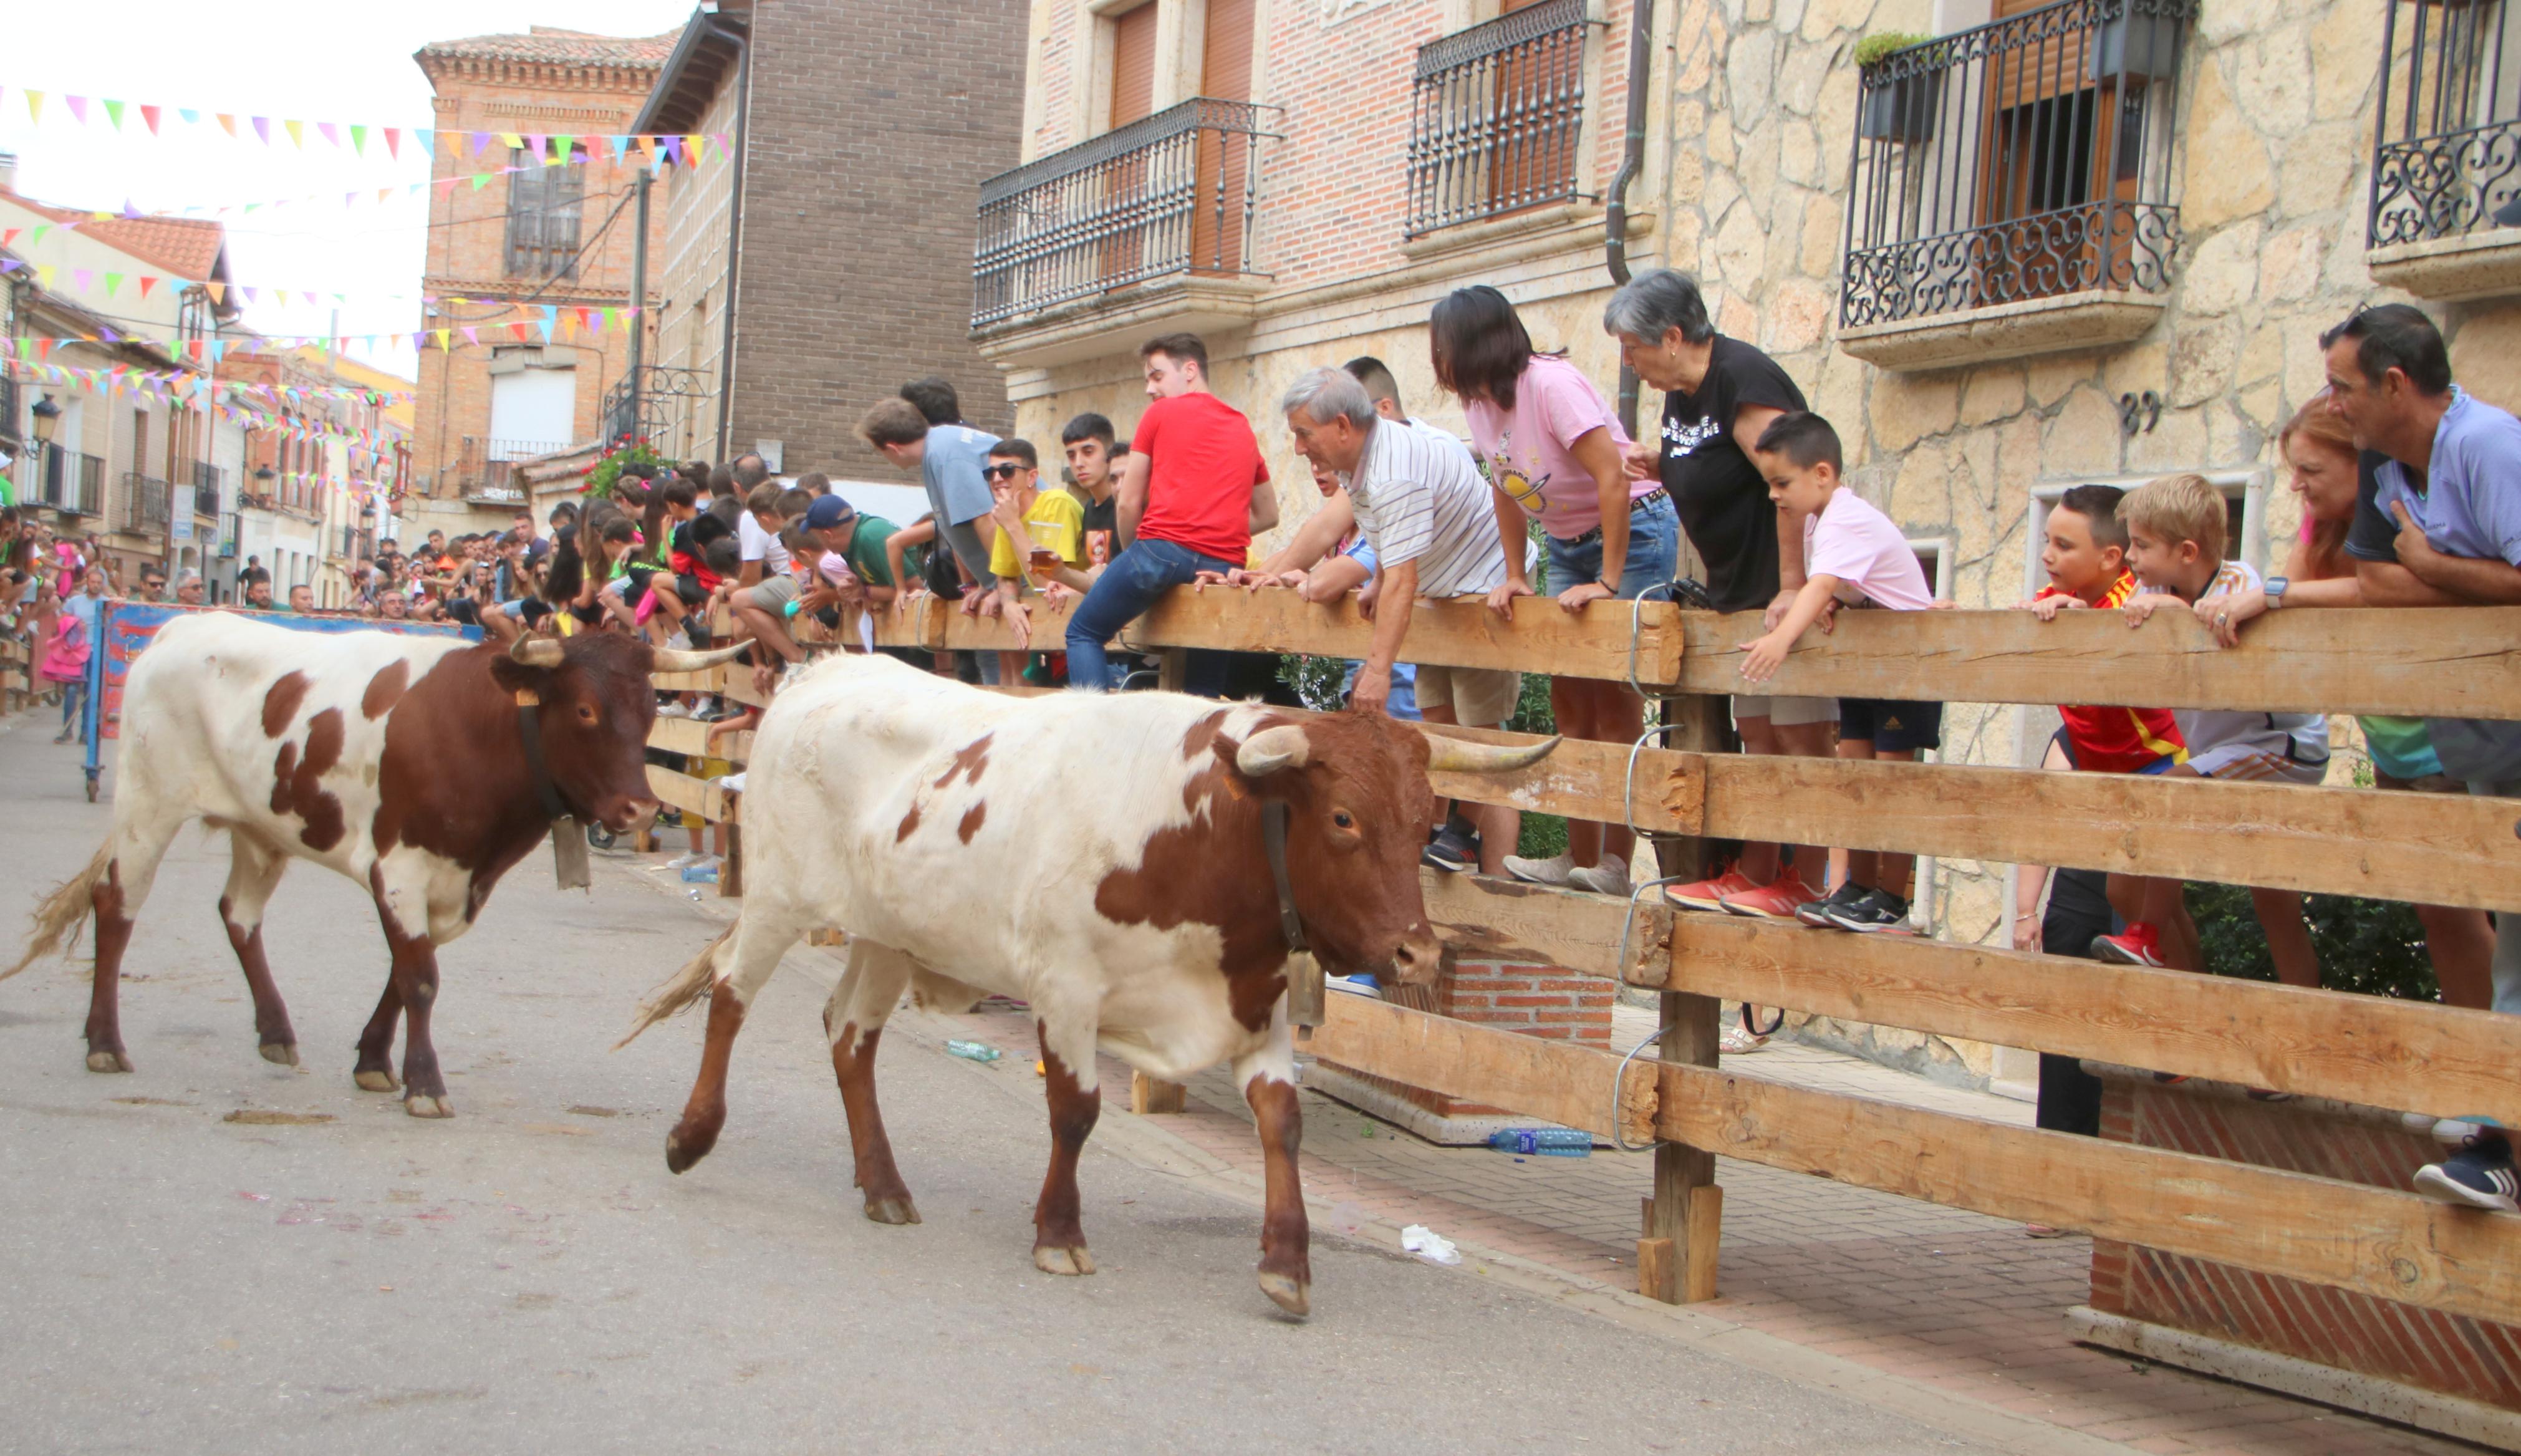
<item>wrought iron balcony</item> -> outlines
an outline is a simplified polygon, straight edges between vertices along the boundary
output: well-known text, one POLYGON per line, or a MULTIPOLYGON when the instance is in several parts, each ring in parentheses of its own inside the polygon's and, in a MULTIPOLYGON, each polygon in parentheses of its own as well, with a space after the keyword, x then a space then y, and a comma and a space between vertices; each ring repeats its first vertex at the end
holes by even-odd
POLYGON ((1251 233, 1260 171, 1255 142, 1275 135, 1260 128, 1261 108, 1251 103, 1196 98, 984 182, 978 210, 973 325, 975 331, 1064 303, 1172 274, 1242 275, 1253 273, 1251 233))
POLYGON ((2198 0, 2064 0, 1892 53, 1863 69, 1857 110, 1841 323, 1851 329, 2096 291, 2160 295, 2170 287, 2180 239, 2177 210, 2169 201, 2177 67, 2198 0))
POLYGON ((125 473, 115 523, 117 529, 133 532, 155 531, 162 532, 166 529, 170 507, 171 488, 168 482, 137 473, 125 473))
POLYGON ((681 427, 697 417, 699 403, 712 396, 710 377, 698 370, 643 364, 636 372, 634 399, 632 376, 628 371, 609 387, 601 404, 601 440, 609 447, 627 439, 643 439, 664 453, 679 453, 681 427), (668 452, 668 443, 678 447, 668 452))
POLYGON ((222 469, 206 462, 198 461, 193 463, 192 474, 194 488, 194 511, 197 516, 207 518, 217 518, 222 508, 225 473, 222 469))
POLYGON ((1413 238, 1442 227, 1577 199, 1581 194, 1578 147, 1583 112, 1583 51, 1587 20, 1585 0, 1545 0, 1421 46, 1416 57, 1408 160, 1406 233, 1413 238))
POLYGON ((2450 238, 2521 222, 2521 58, 2511 50, 2521 33, 2509 25, 2509 6, 2498 4, 2389 4, 2383 7, 2382 59, 2367 245, 2375 249, 2450 238))

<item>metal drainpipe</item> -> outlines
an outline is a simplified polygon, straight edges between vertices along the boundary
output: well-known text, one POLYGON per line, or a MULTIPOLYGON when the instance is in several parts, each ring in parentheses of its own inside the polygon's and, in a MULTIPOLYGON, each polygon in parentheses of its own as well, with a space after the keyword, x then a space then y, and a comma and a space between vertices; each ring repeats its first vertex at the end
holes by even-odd
POLYGON ((726 27, 711 16, 707 23, 710 33, 735 45, 739 49, 737 120, 734 141, 733 169, 730 180, 730 214, 727 265, 724 273, 723 305, 725 319, 721 347, 720 376, 720 412, 715 440, 715 460, 725 461, 731 423, 738 283, 742 230, 744 168, 749 129, 750 90, 750 46, 747 32, 726 27))
MULTIPOLYGON (((1653 0, 1633 0, 1627 50, 1627 105, 1625 144, 1622 163, 1610 186, 1606 209, 1605 263, 1615 286, 1629 282, 1625 237, 1627 220, 1627 192, 1642 167, 1648 114, 1653 0)), ((1619 378, 1618 416, 1631 439, 1636 437, 1640 381, 1624 360, 1619 378)))

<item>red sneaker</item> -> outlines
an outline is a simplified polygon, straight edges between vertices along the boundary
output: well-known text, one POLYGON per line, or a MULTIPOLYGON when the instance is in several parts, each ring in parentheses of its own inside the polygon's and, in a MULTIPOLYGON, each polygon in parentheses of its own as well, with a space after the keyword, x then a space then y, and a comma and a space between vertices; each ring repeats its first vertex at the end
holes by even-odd
POLYGON ((1711 879, 1667 887, 1664 891, 1666 898, 1675 906, 1695 911, 1717 912, 1722 910, 1721 899, 1723 895, 1745 893, 1760 887, 1728 863, 1719 875, 1711 879))
POLYGON ((2137 922, 2131 924, 2125 933, 2099 936, 2092 941, 2092 954, 2101 961, 2166 969, 2167 963, 2162 954, 2157 928, 2149 923, 2137 922))
POLYGON ((1824 892, 1803 882, 1790 870, 1771 885, 1719 896, 1719 907, 1732 914, 1755 918, 1793 920, 1800 905, 1824 898, 1824 892))

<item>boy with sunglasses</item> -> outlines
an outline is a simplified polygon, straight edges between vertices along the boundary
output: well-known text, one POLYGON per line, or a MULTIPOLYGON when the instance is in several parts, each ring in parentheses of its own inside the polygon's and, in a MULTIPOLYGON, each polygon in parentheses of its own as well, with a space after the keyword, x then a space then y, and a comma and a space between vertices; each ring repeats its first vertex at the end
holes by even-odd
MULTIPOLYGON (((993 495, 992 516, 998 528, 991 545, 990 569, 995 576, 999 607, 1020 641, 1029 648, 1032 634, 1029 611, 1020 599, 1024 582, 1030 577, 1038 591, 1055 583, 1079 592, 1086 590, 1083 508, 1068 491, 1040 491, 1037 453, 1029 440, 1010 436, 992 444, 984 472, 993 495)), ((1001 654, 1002 680, 1021 667, 1021 654, 1001 654)))

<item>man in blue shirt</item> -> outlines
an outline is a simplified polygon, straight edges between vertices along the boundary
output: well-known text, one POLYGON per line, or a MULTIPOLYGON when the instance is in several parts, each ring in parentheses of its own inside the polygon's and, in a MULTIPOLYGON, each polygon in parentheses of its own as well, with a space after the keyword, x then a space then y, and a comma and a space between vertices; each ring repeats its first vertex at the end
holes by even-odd
MULTIPOLYGON (((2521 420, 2454 387, 2446 346, 2433 322, 2413 306, 2387 304, 2363 309, 2321 337, 2331 408, 2349 427, 2359 447, 2387 457, 2373 473, 2346 545, 2364 603, 2378 607, 2521 604, 2521 420)), ((2439 1201, 2508 1211, 2521 1209, 2521 1188, 2506 1136, 2489 1120, 2443 1119, 2434 1131, 2456 1152, 2416 1173, 2415 1190, 2439 1201)), ((2435 717, 2426 726, 2445 772, 2481 796, 2521 796, 2521 723, 2435 717)), ((2493 972, 2495 1011, 2521 1014, 2521 913, 2499 913, 2493 972)))

